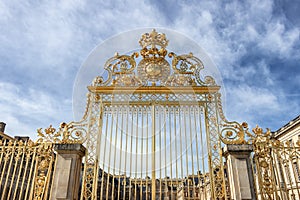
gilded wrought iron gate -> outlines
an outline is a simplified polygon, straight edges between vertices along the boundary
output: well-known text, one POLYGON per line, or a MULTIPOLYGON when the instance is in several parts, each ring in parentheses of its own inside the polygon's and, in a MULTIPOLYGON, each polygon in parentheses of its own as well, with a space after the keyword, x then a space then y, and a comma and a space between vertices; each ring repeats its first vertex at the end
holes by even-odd
MULTIPOLYGON (((159 198, 176 198, 180 196, 187 197, 201 197, 207 200, 212 194, 210 188, 216 188, 213 195, 220 196, 225 195, 224 171, 221 154, 221 145, 217 134, 217 129, 209 117, 216 111, 204 99, 211 98, 211 94, 190 94, 186 93, 178 95, 166 90, 166 94, 144 94, 144 98, 151 96, 152 100, 143 101, 140 97, 128 103, 120 101, 102 101, 101 105, 98 125, 101 129, 101 133, 95 142, 97 166, 92 165, 92 169, 86 167, 86 172, 97 173, 97 182, 90 181, 97 192, 97 198, 102 199, 149 199, 153 196, 159 198), (160 102, 155 100, 160 97, 165 98, 169 100, 160 102), (179 101, 179 97, 186 98, 179 101), (212 130, 206 130, 210 126, 212 130)), ((126 98, 127 95, 119 94, 114 87, 114 98, 126 98)), ((141 94, 135 94, 136 98, 141 94)))
POLYGON ((179 195, 184 195, 190 197, 199 197, 202 195, 205 199, 210 196, 209 185, 210 181, 209 177, 208 160, 212 152, 209 151, 208 144, 207 135, 205 127, 206 121, 206 108, 202 105, 191 102, 172 102, 162 104, 153 101, 136 104, 126 105, 108 105, 104 104, 103 115, 103 123, 102 134, 100 135, 99 150, 99 168, 102 170, 98 176, 101 181, 97 188, 98 192, 97 196, 101 199, 117 198, 118 199, 148 199, 153 196, 160 198, 170 197, 174 198, 179 195))
POLYGON ((87 109, 82 121, 77 123, 71 123, 65 126, 70 134, 74 133, 78 140, 84 143, 88 150, 86 155, 82 183, 81 199, 223 199, 229 197, 226 185, 222 154, 222 142, 234 144, 244 142, 244 128, 236 122, 227 122, 222 111, 219 88, 212 77, 208 76, 202 79, 200 72, 204 67, 201 61, 191 53, 178 56, 174 52, 168 53, 166 49, 168 42, 163 34, 154 31, 143 35, 140 41, 142 48, 141 52, 130 55, 116 55, 108 60, 105 65, 105 70, 107 71, 106 80, 102 77, 96 77, 92 85, 88 87, 89 91, 87 109), (136 60, 139 54, 143 57, 137 65, 136 60), (169 58, 164 58, 168 54, 169 58))
POLYGON ((262 129, 257 127, 250 134, 247 123, 228 122, 223 113, 219 87, 211 76, 202 77, 201 71, 204 67, 200 59, 191 54, 177 55, 172 52, 168 53, 166 49, 168 42, 164 34, 154 31, 143 35, 139 42, 142 47, 141 52, 130 55, 116 55, 105 62, 106 76, 95 78, 89 89, 86 111, 81 121, 61 124, 58 132, 51 126, 43 131, 39 129, 37 142, 17 140, 0 140, 0 199, 49 199, 56 158, 53 148, 54 143, 69 144, 82 143, 87 148, 81 182, 80 200, 109 199, 215 199, 230 199, 222 149, 225 144, 249 144, 253 146, 255 180, 257 184, 256 199, 300 199, 300 179, 299 160, 300 142, 281 142, 272 138, 270 131, 263 133, 262 129), (137 59, 140 54, 142 59, 137 59))
POLYGON ((20 140, 0 140, 0 200, 33 199, 49 199, 51 184, 52 183, 53 169, 56 157, 53 151, 53 147, 52 143, 35 143, 30 140, 26 141, 20 140))
POLYGON ((293 200, 300 199, 300 172, 299 168, 300 160, 300 140, 296 141, 280 141, 272 137, 270 130, 267 130, 265 133, 261 128, 257 127, 253 129, 253 134, 248 133, 251 139, 252 140, 248 140, 253 144, 254 152, 254 172, 256 176, 257 194, 257 199, 270 200, 268 199, 282 200, 289 200, 289 199, 293 200))

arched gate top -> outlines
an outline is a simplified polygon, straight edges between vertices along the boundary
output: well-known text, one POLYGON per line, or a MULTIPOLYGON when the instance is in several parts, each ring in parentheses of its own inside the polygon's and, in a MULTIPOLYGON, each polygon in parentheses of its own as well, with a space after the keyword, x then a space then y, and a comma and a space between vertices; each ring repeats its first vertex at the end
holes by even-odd
POLYGON ((164 33, 157 33, 155 29, 152 32, 143 34, 139 42, 142 48, 141 48, 140 52, 135 52, 130 55, 120 55, 117 53, 106 61, 104 68, 107 72, 107 77, 97 76, 94 80, 92 86, 98 86, 137 87, 154 87, 158 86, 171 87, 195 87, 200 86, 205 87, 212 86, 216 86, 214 78, 210 76, 201 77, 201 71, 204 67, 202 61, 191 53, 179 55, 173 52, 168 52, 166 48, 169 42, 164 33))
POLYGON ((191 101, 202 105, 210 103, 215 108, 214 115, 208 119, 212 123, 208 126, 215 126, 219 139, 226 144, 235 144, 246 143, 245 137, 250 135, 246 123, 242 124, 234 121, 230 122, 226 119, 222 109, 221 95, 219 92, 220 86, 217 85, 213 77, 209 76, 203 76, 201 72, 204 68, 202 61, 191 53, 179 55, 173 52, 168 52, 167 47, 169 42, 164 33, 159 33, 154 30, 152 32, 143 34, 139 42, 141 46, 140 51, 129 54, 120 55, 117 53, 106 61, 104 68, 107 73, 103 76, 97 76, 92 83, 92 85, 88 87, 89 91, 87 99, 86 110, 81 121, 77 122, 61 123, 59 130, 46 131, 42 134, 42 129, 38 129, 39 141, 50 141, 66 143, 84 143, 87 139, 87 135, 89 131, 88 126, 92 119, 88 117, 93 105, 103 104, 105 102, 112 102, 125 97, 125 101, 136 101, 137 103, 147 101, 154 101, 158 100, 168 102, 191 101))

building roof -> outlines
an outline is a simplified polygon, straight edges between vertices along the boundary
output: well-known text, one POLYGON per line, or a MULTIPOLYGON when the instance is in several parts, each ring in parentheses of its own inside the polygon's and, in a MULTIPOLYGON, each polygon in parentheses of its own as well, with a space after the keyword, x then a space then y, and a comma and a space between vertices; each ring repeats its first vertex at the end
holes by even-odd
POLYGON ((0 131, 0 139, 10 140, 14 140, 12 137, 0 131))
POLYGON ((295 128, 297 127, 295 126, 300 126, 300 115, 298 116, 277 130, 278 131, 273 132, 275 138, 279 138, 285 135, 295 128))

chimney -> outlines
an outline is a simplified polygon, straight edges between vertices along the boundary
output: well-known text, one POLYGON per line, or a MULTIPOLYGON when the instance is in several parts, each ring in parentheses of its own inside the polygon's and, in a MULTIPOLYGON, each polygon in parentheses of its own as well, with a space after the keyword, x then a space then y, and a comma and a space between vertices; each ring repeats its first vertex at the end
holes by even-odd
POLYGON ((6 124, 4 122, 0 122, 0 132, 4 133, 6 124))

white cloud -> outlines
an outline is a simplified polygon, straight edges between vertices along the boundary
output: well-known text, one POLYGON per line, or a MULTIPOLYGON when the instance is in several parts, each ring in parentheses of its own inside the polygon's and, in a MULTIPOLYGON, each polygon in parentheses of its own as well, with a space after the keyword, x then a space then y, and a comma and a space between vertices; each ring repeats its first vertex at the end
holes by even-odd
POLYGON ((66 99, 55 98, 45 91, 41 91, 31 88, 27 89, 15 84, 9 83, 0 82, 0 95, 1 93, 0 105, 1 121, 4 121, 7 125, 6 132, 12 135, 28 135, 35 138, 37 128, 42 127, 46 128, 48 126, 53 123, 58 123, 53 125, 54 127, 58 127, 60 121, 67 120, 71 120, 71 110, 66 108, 70 107, 71 101, 66 99))
POLYGON ((240 85, 234 85, 230 87, 230 90, 227 90, 227 97, 223 103, 226 107, 225 111, 228 115, 229 120, 235 120, 239 122, 247 121, 251 126, 255 126, 257 124, 266 128, 267 127, 274 131, 288 121, 297 116, 300 106, 298 102, 290 101, 289 102, 290 96, 283 91, 279 88, 275 89, 262 87, 252 86, 253 87, 244 84, 240 85), (290 119, 285 118, 287 115, 291 115, 290 119), (279 120, 286 119, 285 123, 279 120))
POLYGON ((11 17, 11 15, 5 3, 1 1, 0 2, 0 22, 2 21, 9 20, 7 19, 11 17))
POLYGON ((281 106, 280 105, 278 98, 278 96, 270 91, 264 88, 251 87, 246 85, 241 85, 236 87, 232 88, 232 91, 230 91, 231 95, 233 95, 235 99, 235 103, 234 104, 238 106, 236 107, 244 108, 244 111, 249 112, 255 110, 262 110, 260 109, 268 110, 274 112, 275 112, 279 111, 281 106))
POLYGON ((265 33, 263 38, 260 38, 259 46, 266 51, 268 51, 276 54, 284 58, 298 57, 299 59, 299 55, 294 53, 293 47, 299 39, 300 34, 299 29, 300 28, 295 28, 290 30, 286 30, 285 25, 279 22, 274 22, 276 23, 271 23, 266 27, 267 29, 265 33))
MULTIPOLYGON (((71 104, 63 101, 54 91, 58 91, 58 86, 70 88, 76 71, 92 49, 99 43, 112 35, 135 28, 143 27, 160 26, 180 31, 195 40, 211 57, 220 69, 225 80, 235 81, 239 84, 256 84, 252 77, 259 74, 266 83, 256 90, 253 86, 235 86, 232 92, 228 93, 240 109, 243 103, 248 103, 252 105, 252 110, 263 108, 274 109, 274 113, 278 111, 278 101, 277 94, 273 92, 270 87, 280 88, 272 79, 272 75, 280 73, 271 69, 267 59, 279 58, 290 59, 299 59, 299 27, 289 27, 285 25, 285 16, 274 12, 274 4, 272 0, 261 1, 257 0, 251 1, 212 2, 204 1, 181 1, 175 9, 165 4, 163 9, 157 9, 158 2, 138 1, 91 1, 77 0, 75 1, 45 2, 31 2, 0 1, 0 58, 11 65, 6 70, 12 74, 16 71, 23 70, 25 78, 43 72, 47 77, 40 77, 40 82, 47 81, 48 92, 36 84, 34 89, 30 87, 26 91, 15 83, 20 81, 26 84, 21 77, 13 77, 10 83, 0 83, 7 85, 0 91, 7 94, 0 99, 2 113, 6 112, 6 119, 12 123, 18 119, 17 114, 28 115, 35 115, 45 118, 50 115, 53 120, 60 120, 59 110, 67 110, 71 116, 71 104), (246 56, 255 54, 268 57, 240 67, 242 59, 246 56), (261 100, 256 102, 254 96, 259 96, 261 100), (269 100, 272 106, 266 104, 269 100), (17 110, 23 111, 18 113, 17 110)), ((291 104, 287 98, 280 100, 280 104, 291 104)), ((21 119, 19 124, 15 123, 15 127, 25 126, 21 119)), ((236 109, 232 115, 239 116, 239 109, 236 109)), ((34 124, 29 126, 38 128, 34 124)), ((2 62, 0 66, 6 67, 2 62)), ((5 76, 0 73, 0 78, 5 76)))
POLYGON ((264 2, 258 1, 234 1, 227 3, 214 3, 200 2, 188 4, 182 4, 184 12, 175 20, 174 27, 196 40, 209 54, 220 68, 225 78, 233 79, 232 75, 237 73, 242 74, 237 66, 243 56, 248 55, 249 51, 253 54, 264 55, 268 55, 276 57, 282 57, 288 59, 299 58, 299 54, 295 53, 295 46, 299 41, 299 27, 290 27, 288 30, 283 23, 285 16, 283 15, 274 16, 274 5, 273 1, 269 0, 264 2), (202 6, 196 6, 197 3, 202 6))

